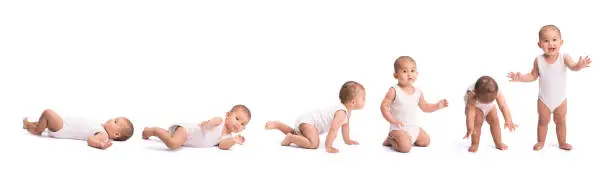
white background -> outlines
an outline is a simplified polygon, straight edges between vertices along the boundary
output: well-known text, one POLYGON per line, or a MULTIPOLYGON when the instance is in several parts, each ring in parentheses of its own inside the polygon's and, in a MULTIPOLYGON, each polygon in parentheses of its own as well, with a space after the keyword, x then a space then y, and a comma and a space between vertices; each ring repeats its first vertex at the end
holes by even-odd
POLYGON ((188 1, 0 1, 0 112, 2 173, 83 173, 147 172, 166 173, 270 172, 275 173, 384 172, 388 173, 441 172, 513 173, 521 171, 571 172, 584 171, 608 171, 609 139, 608 84, 611 30, 609 4, 586 1, 571 3, 556 1, 520 2, 458 1, 397 2, 393 1, 316 1, 296 2, 263 0, 210 2, 188 1), (569 53, 577 60, 580 55, 590 55, 593 60, 592 67, 580 72, 568 72, 568 140, 576 148, 570 152, 558 150, 552 120, 545 149, 535 153, 530 149, 536 140, 537 111, 537 83, 509 83, 505 76, 508 71, 528 72, 532 68, 534 58, 543 52, 536 45, 539 27, 553 23, 560 28, 565 42, 561 51, 569 53), (399 154, 381 146, 389 126, 380 113, 379 106, 384 94, 396 81, 392 76, 394 59, 404 54, 416 58, 419 74, 416 85, 423 90, 426 100, 433 102, 447 97, 450 107, 425 116, 423 127, 432 137, 431 148, 414 148, 410 154, 399 154), (351 120, 351 136, 362 144, 358 146, 344 146, 340 135, 334 143, 341 153, 333 155, 325 153, 324 148, 315 151, 278 146, 283 137, 278 131, 264 131, 266 120, 280 120, 291 125, 301 113, 337 102, 338 89, 347 80, 357 80, 367 88, 366 107, 361 111, 354 111, 351 120), (160 141, 143 141, 139 135, 144 126, 166 127, 175 122, 196 122, 222 115, 234 104, 246 104, 254 114, 245 131, 246 143, 229 151, 187 148, 168 152, 160 141), (510 149, 504 152, 495 150, 488 128, 485 123, 479 153, 467 153, 469 141, 461 139, 465 132, 463 96, 466 87, 482 75, 494 76, 506 96, 515 122, 520 125, 516 133, 503 132, 503 139, 510 149), (134 137, 126 142, 116 142, 110 149, 103 151, 87 147, 85 142, 31 136, 22 128, 21 119, 25 117, 35 120, 45 108, 51 108, 61 115, 105 120, 117 116, 128 116, 136 126, 134 137))

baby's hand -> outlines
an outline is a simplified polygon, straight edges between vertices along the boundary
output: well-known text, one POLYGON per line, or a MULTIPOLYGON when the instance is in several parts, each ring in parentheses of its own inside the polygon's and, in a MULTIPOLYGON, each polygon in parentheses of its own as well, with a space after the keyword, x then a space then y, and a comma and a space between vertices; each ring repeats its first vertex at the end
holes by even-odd
POLYGON ((437 105, 438 109, 442 109, 443 108, 448 107, 448 101, 445 99, 441 100, 437 103, 437 105))
POLYGON ((208 125, 209 121, 204 121, 200 123, 200 128, 204 130, 210 129, 213 128, 208 125))
POLYGON ((333 147, 327 147, 326 150, 328 153, 338 153, 339 151, 339 150, 333 147))
POLYGON ((520 80, 522 76, 523 75, 519 72, 510 72, 507 77, 509 77, 511 82, 515 82, 520 81, 520 80))
POLYGON ((241 144, 241 145, 245 142, 245 138, 243 136, 239 135, 238 135, 234 137, 234 140, 236 144, 241 144))
POLYGON ((587 56, 584 58, 581 56, 578 61, 577 64, 577 65, 579 68, 579 70, 587 67, 590 67, 590 63, 592 62, 590 58, 587 56))
POLYGON ((516 127, 518 127, 518 125, 517 125, 512 122, 507 122, 504 124, 504 128, 508 129, 512 132, 515 131, 516 127))
POLYGON ((473 131, 473 128, 468 128, 467 132, 463 139, 467 139, 468 138, 472 135, 473 131))
POLYGON ((105 141, 99 141, 97 142, 95 147, 103 150, 106 149, 112 145, 112 141, 111 140, 107 140, 105 141))
POLYGON ((406 126, 404 124, 404 123, 398 120, 394 120, 390 123, 393 125, 399 128, 406 126))

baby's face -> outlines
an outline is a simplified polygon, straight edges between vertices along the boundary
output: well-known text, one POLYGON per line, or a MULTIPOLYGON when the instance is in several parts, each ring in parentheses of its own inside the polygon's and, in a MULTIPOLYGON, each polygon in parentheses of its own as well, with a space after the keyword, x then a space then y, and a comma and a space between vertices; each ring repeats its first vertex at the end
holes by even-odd
POLYGON ((398 82, 401 86, 413 84, 416 80, 418 74, 415 63, 411 61, 402 61, 400 64, 399 69, 394 73, 394 77, 399 80, 398 81, 398 82))
POLYGON ((354 109, 358 110, 363 108, 365 104, 365 90, 361 89, 357 96, 356 96, 355 100, 355 104, 354 109))
POLYGON ((242 110, 236 110, 238 111, 230 112, 229 112, 225 123, 227 128, 231 131, 231 132, 236 133, 243 131, 246 125, 249 123, 250 119, 248 115, 249 114, 242 110))
POLYGON ((547 30, 542 33, 542 34, 538 43, 538 46, 544 51, 545 55, 557 55, 559 51, 560 47, 563 43, 563 41, 560 36, 558 32, 554 30, 547 30))
POLYGON ((122 128, 127 127, 128 127, 127 119, 123 117, 118 117, 109 120, 103 125, 109 136, 109 138, 114 139, 118 138, 121 134, 121 132, 122 128))

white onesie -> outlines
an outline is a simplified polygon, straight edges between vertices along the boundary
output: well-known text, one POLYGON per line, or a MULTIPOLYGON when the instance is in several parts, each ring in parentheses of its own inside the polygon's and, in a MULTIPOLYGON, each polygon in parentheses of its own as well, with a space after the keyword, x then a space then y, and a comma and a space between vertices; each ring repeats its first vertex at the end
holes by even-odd
POLYGON ((553 64, 549 64, 545 59, 543 55, 537 56, 537 61, 539 72, 539 98, 549 109, 552 112, 560 105, 563 103, 566 98, 565 89, 566 91, 566 66, 564 62, 564 54, 559 54, 558 58, 553 64))
MULTIPOLYGON (((483 120, 486 120, 486 118, 490 111, 496 106, 494 102, 496 101, 494 100, 489 103, 482 103, 477 100, 475 106, 482 111, 483 115, 483 120)), ((473 84, 469 86, 467 90, 469 91, 476 92, 474 91, 475 87, 475 84, 473 84)), ((464 96, 464 101, 467 105, 468 97, 467 91, 466 94, 464 96)), ((498 92, 500 92, 499 89, 498 92)))
POLYGON ((342 110, 346 112, 347 116, 343 122, 343 125, 347 123, 350 117, 350 113, 344 104, 341 103, 317 110, 312 111, 304 114, 299 117, 298 118, 295 125, 294 132, 300 134, 299 126, 304 123, 310 124, 314 126, 319 134, 327 133, 330 128, 336 112, 342 110))
POLYGON ((413 144, 416 140, 420 133, 420 126, 421 115, 417 112, 419 108, 418 106, 421 95, 422 95, 421 90, 415 87, 413 94, 408 94, 399 86, 395 85, 394 87, 396 95, 394 100, 390 107, 391 113, 394 118, 402 122, 405 125, 402 127, 398 127, 395 125, 390 125, 390 130, 401 130, 406 132, 410 137, 413 144))
POLYGON ((87 140, 91 136, 95 135, 97 133, 101 132, 106 133, 105 129, 101 123, 89 119, 76 117, 68 117, 62 118, 63 122, 63 125, 61 129, 55 132, 49 131, 49 135, 50 137, 66 139, 87 140))
POLYGON ((223 130, 225 119, 216 127, 209 129, 205 130, 201 129, 200 124, 184 123, 176 124, 171 126, 168 130, 169 130, 170 134, 174 134, 178 126, 182 127, 186 130, 187 134, 187 138, 183 146, 201 148, 212 147, 218 145, 220 141, 225 138, 231 137, 231 135, 223 136, 223 130))

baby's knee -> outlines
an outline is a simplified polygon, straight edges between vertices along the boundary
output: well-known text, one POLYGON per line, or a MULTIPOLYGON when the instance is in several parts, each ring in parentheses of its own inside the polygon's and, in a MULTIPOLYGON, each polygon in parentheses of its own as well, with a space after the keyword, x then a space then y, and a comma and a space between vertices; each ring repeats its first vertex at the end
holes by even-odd
POLYGON ((42 114, 43 115, 48 115, 54 113, 53 110, 49 109, 45 109, 42 114))
POLYGON ((426 140, 421 140, 414 143, 418 146, 424 147, 428 147, 430 144, 430 139, 424 139, 426 140))
POLYGON ((319 145, 319 143, 317 142, 313 142, 309 143, 309 145, 304 148, 311 149, 317 149, 319 145))
POLYGON ((566 121, 565 117, 555 117, 554 120, 555 124, 565 124, 566 122, 566 121))
POLYGON ((545 118, 540 117, 538 120, 538 125, 548 125, 550 121, 550 118, 548 117, 543 117, 545 118))
POLYGON ((400 145, 399 143, 395 150, 398 152, 405 153, 411 152, 410 151, 412 147, 410 144, 405 143, 401 143, 400 145))

